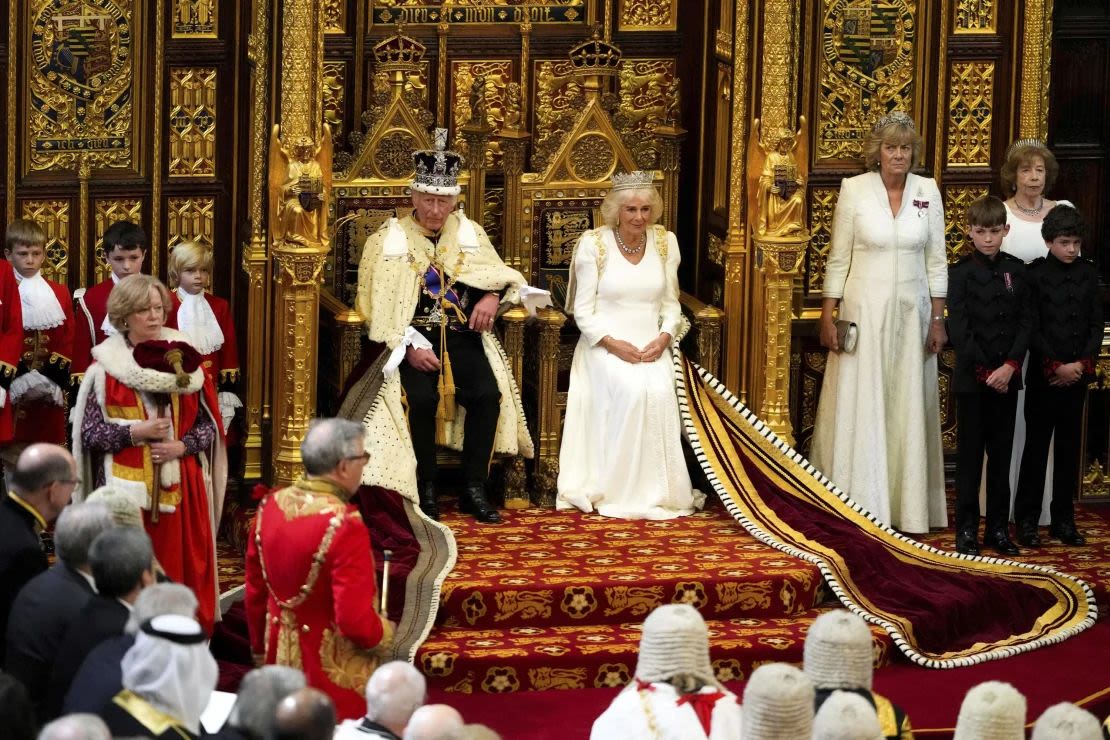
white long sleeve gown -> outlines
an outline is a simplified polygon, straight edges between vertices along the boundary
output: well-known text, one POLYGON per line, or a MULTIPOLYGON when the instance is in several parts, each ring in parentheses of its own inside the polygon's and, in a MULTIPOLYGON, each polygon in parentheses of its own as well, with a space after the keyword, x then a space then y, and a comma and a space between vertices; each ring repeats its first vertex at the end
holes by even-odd
POLYGON ((628 364, 597 344, 607 335, 643 347, 664 331, 675 337, 681 322, 677 277, 680 253, 673 233, 649 228, 644 258, 634 266, 619 251, 611 228, 584 233, 577 247, 573 267, 576 286, 572 309, 581 336, 573 358, 560 455, 557 509, 575 508, 611 517, 631 519, 666 519, 690 514, 704 502, 704 495, 693 490, 681 447, 681 426, 670 348, 652 363, 628 364), (657 230, 667 240, 665 262, 657 242, 657 230))
POLYGON ((931 297, 944 297, 948 286, 942 198, 934 180, 909 173, 899 214, 892 214, 880 174, 871 172, 844 180, 835 213, 823 296, 840 299, 839 317, 858 323, 858 343, 853 353, 829 352, 815 426, 811 462, 838 486, 881 521, 903 531, 919 533, 947 525, 936 356, 925 349, 931 320, 931 297))

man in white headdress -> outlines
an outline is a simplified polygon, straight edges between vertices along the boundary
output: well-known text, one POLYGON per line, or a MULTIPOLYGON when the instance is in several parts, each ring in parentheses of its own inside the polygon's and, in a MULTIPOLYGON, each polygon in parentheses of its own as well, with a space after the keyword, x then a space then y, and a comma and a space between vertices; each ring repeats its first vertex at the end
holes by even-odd
POLYGON ((411 187, 413 211, 402 219, 392 218, 364 245, 359 271, 358 308, 366 319, 370 341, 385 343, 389 355, 379 396, 364 419, 369 460, 362 483, 390 488, 419 503, 425 514, 436 520, 436 444, 461 450, 466 489, 460 503, 481 523, 499 523, 500 515, 487 499, 485 489, 491 456, 494 452, 532 457, 533 445, 527 430, 519 394, 505 356, 492 331, 500 304, 518 302, 530 292, 522 275, 504 264, 481 227, 455 208, 460 190, 457 179, 463 161, 459 154, 445 149, 446 129, 436 129, 436 149, 413 153, 416 174, 411 187))
POLYGON ((205 632, 194 619, 178 615, 162 615, 149 620, 142 625, 133 645, 124 656, 122 663, 123 688, 100 713, 115 737, 192 738, 201 737, 200 717, 216 686, 218 675, 217 663, 208 650, 205 632))
POLYGON ((643 623, 639 654, 634 680, 614 700, 607 710, 594 721, 591 740, 609 740, 651 737, 689 740, 695 738, 740 738, 741 714, 738 698, 718 683, 710 663, 707 626, 698 611, 688 604, 671 604, 657 607, 643 623))

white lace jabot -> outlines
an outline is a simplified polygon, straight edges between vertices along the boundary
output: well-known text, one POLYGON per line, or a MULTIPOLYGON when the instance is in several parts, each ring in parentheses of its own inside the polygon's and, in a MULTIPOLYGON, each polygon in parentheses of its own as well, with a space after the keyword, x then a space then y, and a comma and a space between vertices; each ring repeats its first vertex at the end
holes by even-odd
POLYGON ((191 294, 178 286, 176 293, 181 303, 177 316, 177 323, 179 330, 188 335, 191 344, 203 355, 211 354, 221 348, 225 338, 212 309, 203 294, 191 294))
POLYGON ((65 314, 53 290, 38 271, 33 277, 24 277, 16 272, 21 302, 24 329, 33 330, 45 330, 62 325, 65 320, 65 314))

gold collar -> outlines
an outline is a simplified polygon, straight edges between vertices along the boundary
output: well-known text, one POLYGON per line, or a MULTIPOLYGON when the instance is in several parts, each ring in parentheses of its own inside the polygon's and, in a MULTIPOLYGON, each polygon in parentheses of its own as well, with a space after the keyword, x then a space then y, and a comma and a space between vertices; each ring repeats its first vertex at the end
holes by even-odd
POLYGON ((35 528, 37 534, 41 534, 47 527, 47 523, 44 517, 29 503, 23 499, 17 494, 9 491, 8 495, 15 503, 30 513, 34 518, 36 522, 35 528))

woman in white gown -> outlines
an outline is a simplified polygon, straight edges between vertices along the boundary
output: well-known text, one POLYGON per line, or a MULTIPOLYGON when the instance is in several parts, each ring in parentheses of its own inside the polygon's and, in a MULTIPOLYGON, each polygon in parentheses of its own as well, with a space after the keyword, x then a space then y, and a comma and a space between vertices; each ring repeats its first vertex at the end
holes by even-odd
POLYGON ((830 349, 817 413, 811 458, 814 465, 881 521, 903 531, 918 533, 946 525, 946 515, 936 354, 947 340, 942 317, 948 283, 942 198, 934 180, 911 173, 920 151, 920 140, 908 115, 898 111, 878 120, 866 146, 867 173, 844 180, 836 208, 823 290, 821 342, 830 349), (839 318, 858 324, 858 341, 853 352, 841 352, 833 316, 838 306, 839 318))
MULTIPOLYGON (((1000 176, 1003 192, 1010 196, 1005 202, 1010 230, 1002 245, 1002 250, 1028 263, 1049 253, 1041 234, 1041 227, 1046 215, 1058 204, 1073 206, 1071 202, 1064 200, 1053 201, 1044 197, 1045 192, 1052 187, 1060 168, 1052 152, 1036 139, 1024 139, 1014 142, 1009 149, 1000 176)), ((1013 445, 1010 468, 1010 515, 1013 519, 1013 509, 1026 433, 1024 411, 1025 389, 1018 391, 1013 445)), ((1046 526, 1050 523, 1049 506, 1052 494, 1053 456, 1051 450, 1049 454, 1039 525, 1046 526)), ((1019 543, 1029 547, 1038 544, 1024 537, 1019 537, 1019 543)))
POLYGON ((605 226, 583 233, 574 249, 566 305, 582 334, 573 358, 560 455, 557 508, 596 511, 601 515, 629 519, 666 519, 690 514, 704 502, 704 495, 693 491, 681 448, 681 426, 670 346, 682 320, 676 276, 681 254, 674 235, 655 223, 663 206, 647 172, 615 176, 613 187, 600 208, 605 226))

